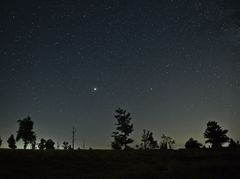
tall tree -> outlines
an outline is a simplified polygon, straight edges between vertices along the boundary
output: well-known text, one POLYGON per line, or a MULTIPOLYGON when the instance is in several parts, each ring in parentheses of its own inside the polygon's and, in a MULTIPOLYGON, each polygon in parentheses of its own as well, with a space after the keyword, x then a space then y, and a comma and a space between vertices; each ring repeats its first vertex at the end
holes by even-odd
POLYGON ((26 149, 28 144, 30 143, 30 144, 34 143, 35 140, 36 142, 36 135, 34 131, 33 130, 33 124, 34 124, 30 117, 27 117, 22 120, 18 120, 19 126, 19 130, 18 128, 17 134, 16 141, 20 141, 18 140, 22 139, 24 143, 24 149, 26 149))
POLYGON ((9 148, 12 149, 16 149, 17 148, 16 143, 14 136, 15 135, 11 135, 8 139, 7 141, 8 143, 9 148))
POLYGON ((162 139, 160 143, 160 149, 164 150, 171 149, 172 149, 172 145, 175 144, 175 141, 170 137, 163 134, 161 138, 162 139))
POLYGON ((129 136, 133 131, 133 124, 131 124, 131 114, 120 108, 119 107, 116 111, 116 113, 115 118, 117 119, 117 123, 114 125, 118 126, 116 128, 117 131, 116 131, 112 133, 112 138, 113 136, 114 140, 112 143, 112 148, 115 149, 122 149, 123 146, 125 150, 126 148, 127 150, 127 145, 133 142, 133 139, 129 138, 129 136))
POLYGON ((185 144, 185 148, 188 149, 194 149, 201 148, 202 144, 198 142, 199 141, 192 139, 194 138, 190 138, 185 144))
POLYGON ((41 139, 39 145, 38 143, 38 147, 40 150, 44 150, 46 147, 46 140, 42 138, 41 139))
POLYGON ((46 149, 55 149, 54 144, 55 146, 55 141, 54 143, 52 139, 49 139, 47 140, 45 145, 46 149))
POLYGON ((141 141, 142 141, 140 145, 141 149, 154 149, 158 148, 158 145, 156 140, 154 140, 153 133, 148 130, 143 129, 143 133, 141 141))
POLYGON ((0 136, 0 148, 2 144, 2 140, 0 136))
POLYGON ((227 135, 228 130, 224 129, 224 130, 216 123, 218 122, 213 121, 209 121, 207 124, 207 128, 204 133, 204 138, 208 139, 204 142, 206 143, 210 143, 212 146, 212 148, 218 148, 222 147, 223 144, 229 141, 229 139, 227 135))

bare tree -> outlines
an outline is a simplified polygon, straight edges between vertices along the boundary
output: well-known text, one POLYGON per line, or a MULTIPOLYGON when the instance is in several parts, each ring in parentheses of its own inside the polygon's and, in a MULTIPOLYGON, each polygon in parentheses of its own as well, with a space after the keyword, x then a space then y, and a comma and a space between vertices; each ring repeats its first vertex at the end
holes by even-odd
POLYGON ((161 138, 162 139, 160 143, 160 149, 167 150, 168 149, 172 149, 172 145, 175 144, 175 141, 170 137, 163 134, 161 138))
POLYGON ((141 149, 154 149, 158 148, 158 145, 156 140, 154 140, 153 133, 148 130, 143 129, 143 133, 141 141, 142 141, 140 145, 141 149))

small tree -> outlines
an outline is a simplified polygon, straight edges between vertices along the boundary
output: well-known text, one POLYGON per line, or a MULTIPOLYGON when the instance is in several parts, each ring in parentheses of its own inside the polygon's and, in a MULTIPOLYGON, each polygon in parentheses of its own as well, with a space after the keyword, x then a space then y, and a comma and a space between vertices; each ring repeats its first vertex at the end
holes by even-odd
POLYGON ((9 148, 12 149, 16 149, 17 148, 16 143, 14 136, 15 135, 11 135, 8 139, 7 141, 8 143, 9 148))
POLYGON ((55 149, 54 144, 55 146, 55 144, 52 139, 48 139, 46 142, 45 147, 47 149, 55 149))
POLYGON ((175 144, 175 141, 170 137, 163 134, 161 138, 162 139, 160 143, 160 149, 164 150, 171 149, 172 149, 172 145, 175 144))
POLYGON ((142 141, 141 145, 140 143, 141 149, 154 149, 158 148, 158 145, 156 140, 154 140, 153 133, 147 130, 147 132, 144 128, 143 131, 143 133, 141 141, 142 141))
POLYGON ((38 147, 40 150, 44 150, 46 147, 46 140, 42 138, 41 139, 39 145, 38 143, 38 147))
POLYGON ((66 150, 70 149, 70 146, 68 142, 64 141, 62 146, 64 150, 66 150))
POLYGON ((188 149, 196 149, 201 148, 202 144, 198 142, 199 141, 192 139, 194 138, 190 138, 185 144, 185 148, 188 149))
POLYGON ((133 131, 133 124, 129 123, 131 122, 131 114, 126 112, 127 111, 120 108, 119 107, 116 111, 116 113, 115 118, 117 119, 117 123, 114 125, 118 126, 116 128, 117 131, 113 132, 112 138, 113 136, 114 140, 112 143, 112 148, 115 149, 122 149, 123 146, 125 150, 126 148, 127 150, 127 145, 133 142, 133 139, 129 138, 129 136, 133 131))
POLYGON ((212 146, 212 148, 218 148, 222 147, 223 144, 229 141, 229 139, 226 134, 227 134, 228 130, 224 129, 224 130, 216 123, 218 122, 213 121, 209 121, 207 124, 207 128, 204 133, 204 138, 208 139, 204 142, 206 143, 210 143, 212 146))
POLYGON ((30 117, 27 117, 22 120, 18 120, 19 126, 19 130, 18 128, 17 134, 16 141, 20 141, 18 140, 22 139, 24 143, 24 149, 26 149, 28 144, 33 144, 36 140, 36 136, 34 132, 33 131, 33 124, 34 124, 30 117))

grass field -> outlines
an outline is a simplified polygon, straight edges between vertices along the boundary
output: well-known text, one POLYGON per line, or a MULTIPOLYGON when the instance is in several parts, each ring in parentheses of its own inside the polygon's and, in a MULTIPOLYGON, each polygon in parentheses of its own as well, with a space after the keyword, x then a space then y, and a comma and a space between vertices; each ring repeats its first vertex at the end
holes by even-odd
POLYGON ((56 151, 22 150, 16 150, 0 149, 0 179, 28 179, 62 178, 66 179, 85 178, 112 179, 129 178, 204 178, 210 179, 215 178, 240 178, 240 150, 223 149, 218 151, 213 151, 208 149, 204 150, 187 150, 167 151, 163 152, 158 150, 150 151, 138 151, 134 150, 130 151, 94 150, 66 151, 54 150, 56 151))

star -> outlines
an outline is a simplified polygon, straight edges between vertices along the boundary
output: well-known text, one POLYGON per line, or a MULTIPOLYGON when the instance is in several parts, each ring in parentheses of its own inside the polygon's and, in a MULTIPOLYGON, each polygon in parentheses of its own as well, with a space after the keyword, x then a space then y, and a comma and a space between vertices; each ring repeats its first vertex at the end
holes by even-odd
POLYGON ((94 86, 93 91, 97 91, 98 90, 96 86, 95 88, 94 86))

